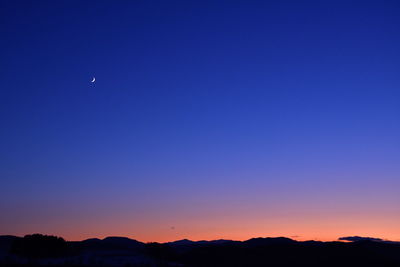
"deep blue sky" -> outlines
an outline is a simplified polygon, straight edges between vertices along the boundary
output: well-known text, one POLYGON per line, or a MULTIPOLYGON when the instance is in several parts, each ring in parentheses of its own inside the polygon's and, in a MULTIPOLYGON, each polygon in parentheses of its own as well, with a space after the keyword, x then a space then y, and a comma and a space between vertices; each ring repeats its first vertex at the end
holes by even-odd
POLYGON ((400 142, 400 16, 399 1, 15 1, 7 0, 0 3, 0 176, 1 182, 0 215, 1 234, 23 234, 35 231, 57 234, 77 239, 92 235, 120 234, 150 240, 170 240, 182 237, 203 238, 225 237, 242 238, 253 235, 298 235, 307 238, 331 238, 347 231, 365 229, 361 233, 400 240, 400 232, 389 227, 400 223, 400 142), (327 216, 343 227, 339 230, 325 229, 327 216), (94 84, 89 83, 94 75, 97 79, 94 84), (316 229, 312 237, 308 228, 316 229))

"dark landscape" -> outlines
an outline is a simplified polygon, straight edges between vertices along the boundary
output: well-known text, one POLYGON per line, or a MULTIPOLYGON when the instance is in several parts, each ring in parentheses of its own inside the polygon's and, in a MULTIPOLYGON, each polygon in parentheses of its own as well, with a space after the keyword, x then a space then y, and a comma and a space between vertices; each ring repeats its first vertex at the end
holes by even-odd
POLYGON ((400 242, 387 241, 376 238, 355 237, 342 237, 340 241, 330 242, 306 241, 302 242, 283 237, 271 238, 254 238, 244 241, 223 240, 201 241, 182 240, 165 243, 144 243, 124 237, 109 237, 102 239, 93 238, 82 241, 66 241, 60 237, 37 234, 22 237, 10 236, 0 236, 0 260, 1 266, 129 266, 400 266, 400 242))

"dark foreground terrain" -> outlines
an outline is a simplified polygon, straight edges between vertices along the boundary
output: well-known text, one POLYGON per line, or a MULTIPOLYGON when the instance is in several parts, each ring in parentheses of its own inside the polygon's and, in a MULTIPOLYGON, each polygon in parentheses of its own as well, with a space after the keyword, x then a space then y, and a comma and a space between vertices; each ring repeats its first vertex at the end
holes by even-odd
POLYGON ((310 241, 300 242, 286 238, 255 238, 245 241, 218 240, 210 241, 197 241, 183 240, 167 243, 144 243, 124 237, 108 237, 104 239, 90 239, 78 242, 68 242, 59 237, 36 234, 23 237, 7 236, 0 236, 0 266, 114 266, 238 266, 374 266, 378 267, 393 266, 400 267, 400 243, 371 238, 351 237, 340 239, 352 242, 324 242, 310 241))

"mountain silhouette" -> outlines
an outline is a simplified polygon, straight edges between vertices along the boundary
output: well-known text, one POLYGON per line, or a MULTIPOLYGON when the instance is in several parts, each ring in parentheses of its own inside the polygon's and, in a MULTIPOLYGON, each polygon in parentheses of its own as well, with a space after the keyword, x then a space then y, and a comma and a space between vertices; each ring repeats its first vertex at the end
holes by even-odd
POLYGON ((259 246, 268 246, 287 245, 291 245, 296 243, 298 242, 289 238, 282 237, 274 238, 264 238, 258 237, 260 238, 253 238, 243 242, 245 245, 250 246, 256 247, 259 246))
POLYGON ((375 266, 400 267, 400 243, 377 238, 349 237, 339 238, 348 242, 335 241, 331 242, 324 242, 311 240, 302 242, 283 237, 260 237, 242 241, 226 240, 194 241, 186 239, 164 243, 145 243, 125 237, 107 237, 103 239, 94 238, 81 241, 67 241, 59 237, 37 234, 22 237, 10 236, 0 236, 0 266, 69 266, 80 267, 103 266, 107 267, 132 266, 222 266, 309 266, 375 266))
POLYGON ((107 237, 103 239, 92 238, 94 239, 88 239, 80 242, 80 244, 83 248, 91 250, 126 250, 143 249, 145 246, 145 244, 141 242, 125 237, 107 237))
POLYGON ((378 238, 369 237, 351 236, 347 237, 341 237, 337 240, 348 241, 353 241, 351 242, 358 241, 370 241, 386 243, 399 244, 400 244, 400 242, 398 242, 387 240, 382 239, 378 238))

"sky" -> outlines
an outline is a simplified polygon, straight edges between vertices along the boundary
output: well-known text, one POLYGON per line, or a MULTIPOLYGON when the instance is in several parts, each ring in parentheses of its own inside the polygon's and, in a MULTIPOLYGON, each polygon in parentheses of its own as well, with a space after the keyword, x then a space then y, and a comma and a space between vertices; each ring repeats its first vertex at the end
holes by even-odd
POLYGON ((0 234, 22 235, 36 233, 59 235, 70 241, 94 237, 125 236, 142 241, 170 241, 185 238, 196 240, 220 238, 242 240, 254 237, 285 236, 300 240, 335 240, 342 236, 356 235, 400 240, 400 48, 400 3, 396 1, 196 1, 18 1, 4 0, 0 4, 0 234))

